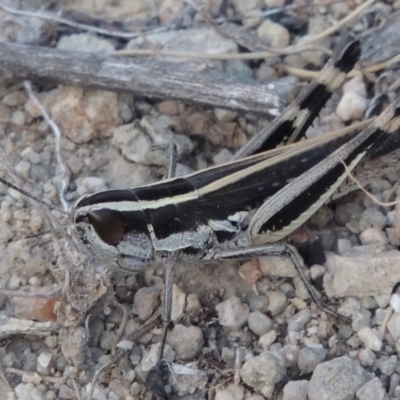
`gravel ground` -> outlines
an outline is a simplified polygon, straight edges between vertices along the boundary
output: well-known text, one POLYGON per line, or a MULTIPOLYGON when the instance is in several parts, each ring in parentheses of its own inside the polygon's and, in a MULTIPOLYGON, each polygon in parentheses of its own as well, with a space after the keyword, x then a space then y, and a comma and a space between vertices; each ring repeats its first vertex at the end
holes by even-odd
MULTIPOLYGON (((310 276, 322 299, 351 322, 333 318, 317 308, 287 259, 267 258, 247 262, 201 263, 177 262, 172 316, 175 323, 167 338, 163 371, 166 385, 156 377, 150 389, 169 392, 169 398, 256 400, 278 398, 286 400, 349 399, 367 400, 400 398, 400 296, 395 292, 400 276, 400 206, 381 206, 359 190, 335 201, 318 212, 297 236, 319 238, 326 256, 326 263, 310 265, 310 276)), ((152 398, 144 381, 157 360, 162 330, 159 318, 164 273, 162 264, 155 262, 136 276, 118 269, 113 261, 96 260, 82 249, 74 247, 65 228, 71 222, 57 210, 50 213, 13 190, 0 186, 0 339, 0 399, 121 399, 152 398), (48 218, 59 224, 49 232, 48 218)), ((29 90, 27 83, 4 84, 0 92, 0 139, 2 176, 49 203, 68 209, 81 195, 107 189, 132 187, 158 181, 165 175, 165 146, 173 140, 178 146, 178 176, 227 161, 252 136, 268 124, 270 118, 219 109, 186 104, 170 99, 156 100, 96 90, 42 83, 29 90), (36 97, 59 128, 60 138, 53 132, 36 103, 36 97)), ((274 7, 283 7, 284 0, 207 0, 204 5, 170 0, 148 1, 28 1, 20 5, 29 10, 63 11, 66 17, 114 30, 121 27, 141 35, 128 40, 93 33, 43 19, 0 12, 1 40, 110 54, 117 50, 159 49, 201 53, 239 53, 301 44, 336 24, 365 2, 332 2, 327 5, 310 6, 299 0, 275 14, 267 14, 274 7), (211 21, 233 21, 242 28, 240 38, 223 37, 211 21)), ((308 85, 303 76, 322 68, 328 56, 320 48, 298 53, 278 55, 254 61, 235 59, 229 61, 163 57, 167 61, 186 63, 189 71, 217 70, 241 80, 256 80, 262 85, 273 87, 288 104, 308 85)), ((400 78, 394 66, 350 78, 341 92, 335 94, 308 134, 313 137, 371 116, 393 97, 400 78)), ((400 2, 373 2, 350 22, 317 43, 330 50, 348 32, 362 37, 363 66, 376 65, 394 56, 400 30, 396 10, 400 9, 400 2)), ((379 167, 379 175, 367 188, 381 201, 397 200, 399 172, 387 156, 379 167)))

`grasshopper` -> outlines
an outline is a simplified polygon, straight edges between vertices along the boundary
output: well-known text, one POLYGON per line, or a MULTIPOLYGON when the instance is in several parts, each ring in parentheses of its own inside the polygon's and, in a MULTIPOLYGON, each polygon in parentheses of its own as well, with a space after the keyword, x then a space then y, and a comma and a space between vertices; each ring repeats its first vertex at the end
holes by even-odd
MULTIPOLYGON (((168 321, 171 305, 172 266, 176 257, 203 260, 239 259, 271 255, 285 255, 291 259, 315 302, 322 307, 317 295, 305 276, 300 257, 292 246, 279 242, 300 226, 328 200, 348 176, 345 166, 351 171, 400 129, 400 98, 396 99, 369 127, 359 133, 330 134, 305 141, 299 141, 334 91, 339 87, 358 60, 360 53, 359 41, 349 36, 342 40, 315 82, 286 111, 235 155, 231 162, 181 177, 172 177, 163 181, 130 189, 110 190, 82 196, 75 204, 69 213, 74 228, 73 236, 96 257, 106 259, 115 258, 123 269, 133 272, 141 271, 159 254, 167 267, 166 282, 165 317, 168 321), (278 144, 287 145, 268 150, 278 144), (248 222, 252 208, 256 210, 248 222)), ((1 182, 36 200, 41 201, 0 178, 1 182)), ((334 311, 324 308, 326 312, 337 315, 334 311)))

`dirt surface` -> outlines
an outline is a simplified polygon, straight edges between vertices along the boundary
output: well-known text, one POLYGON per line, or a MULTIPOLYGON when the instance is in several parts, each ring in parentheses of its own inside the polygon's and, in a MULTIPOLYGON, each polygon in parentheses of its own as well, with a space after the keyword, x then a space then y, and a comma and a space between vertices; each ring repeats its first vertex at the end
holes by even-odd
MULTIPOLYGON (((378 205, 358 190, 321 209, 297 235, 304 238, 317 237, 328 260, 323 266, 310 261, 310 275, 324 302, 349 318, 350 322, 329 316, 314 305, 300 280, 286 260, 268 259, 222 263, 178 260, 175 269, 174 309, 175 325, 168 337, 164 355, 170 366, 149 385, 145 385, 148 372, 156 364, 163 326, 159 316, 164 276, 163 264, 156 261, 136 276, 117 269, 116 260, 97 258, 71 239, 72 217, 32 201, 10 188, 0 184, 0 360, 0 399, 150 399, 154 393, 168 398, 258 400, 265 398, 301 399, 334 398, 400 398, 400 321, 397 295, 391 295, 397 281, 396 268, 400 260, 400 207, 378 205), (346 268, 355 256, 360 269, 346 276, 346 268), (361 289, 356 287, 357 272, 368 278, 361 289), (337 362, 336 375, 329 368, 328 362, 337 362), (330 373, 342 386, 331 384, 330 373), (345 382, 343 374, 352 378, 345 382)), ((288 49, 319 35, 358 8, 362 2, 342 1, 317 6, 298 0, 284 6, 281 1, 213 0, 197 3, 174 1, 127 1, 60 2, 33 1, 9 3, 0 13, 1 41, 95 52, 106 55, 143 49, 157 50, 160 60, 183 63, 191 73, 215 70, 241 81, 255 81, 274 91, 288 105, 328 59, 322 48, 331 50, 347 32, 360 36, 364 54, 359 69, 384 63, 394 55, 398 2, 373 2, 341 28, 299 52, 288 49), (240 59, 192 59, 193 53, 238 55, 272 48, 280 49, 281 53, 249 61, 240 59), (78 28, 56 20, 20 15, 16 9, 36 13, 46 11, 83 25, 78 28), (114 36, 113 32, 137 32, 137 36, 128 39, 114 36), (236 23, 235 33, 224 31, 222 22, 236 23), (177 58, 161 51, 186 52, 177 58), (90 32, 90 26, 107 30, 101 34, 90 32)), ((131 93, 118 93, 32 81, 32 93, 24 82, 6 78, 0 90, 0 176, 46 202, 69 211, 80 196, 102 190, 135 187, 163 180, 166 174, 166 145, 173 140, 178 146, 178 176, 228 161, 245 142, 268 124, 272 117, 215 108, 168 99, 151 99, 131 93), (49 120, 59 127, 59 139, 48 124, 49 120), (35 98, 42 104, 49 117, 38 109, 35 98)), ((339 107, 344 93, 335 94, 309 132, 312 137, 372 117, 392 100, 400 78, 395 65, 363 71, 361 78, 350 77, 346 91, 352 100, 339 107)), ((397 159, 388 156, 367 188, 382 201, 397 200, 397 159)))

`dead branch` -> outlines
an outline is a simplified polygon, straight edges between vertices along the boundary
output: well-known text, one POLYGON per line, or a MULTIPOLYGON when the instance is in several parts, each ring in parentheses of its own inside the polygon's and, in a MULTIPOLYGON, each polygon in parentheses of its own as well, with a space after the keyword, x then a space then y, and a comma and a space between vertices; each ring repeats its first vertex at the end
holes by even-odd
POLYGON ((244 83, 217 72, 198 72, 188 71, 187 66, 175 63, 163 62, 154 59, 148 60, 134 61, 120 57, 109 57, 90 53, 63 51, 51 48, 27 46, 5 43, 0 43, 0 68, 3 75, 9 77, 11 73, 13 79, 52 82, 94 88, 119 92, 128 92, 152 98, 165 99, 174 99, 189 103, 199 103, 211 106, 238 110, 260 114, 277 114, 283 106, 280 96, 257 82, 244 83))

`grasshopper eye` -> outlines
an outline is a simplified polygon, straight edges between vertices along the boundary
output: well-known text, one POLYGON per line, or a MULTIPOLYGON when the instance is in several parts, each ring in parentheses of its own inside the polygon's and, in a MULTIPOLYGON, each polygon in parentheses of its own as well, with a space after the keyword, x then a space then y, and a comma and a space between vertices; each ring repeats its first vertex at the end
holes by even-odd
POLYGON ((87 215, 90 223, 97 234, 105 243, 109 245, 113 245, 118 244, 121 240, 125 233, 125 229, 123 220, 120 214, 116 211, 108 209, 100 209, 102 210, 90 211, 87 215))

